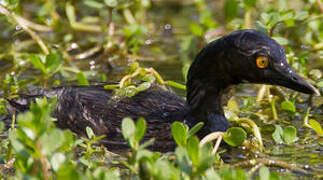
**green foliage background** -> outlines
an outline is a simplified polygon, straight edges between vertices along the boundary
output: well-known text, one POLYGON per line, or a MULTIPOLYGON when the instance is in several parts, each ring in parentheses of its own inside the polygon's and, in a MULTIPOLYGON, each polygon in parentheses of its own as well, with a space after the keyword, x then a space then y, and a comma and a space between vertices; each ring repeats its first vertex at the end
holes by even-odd
MULTIPOLYGON (((0 115, 4 117, 6 113, 5 98, 12 98, 21 93, 27 93, 37 88, 49 88, 57 85, 72 84, 86 85, 99 82, 110 82, 122 80, 120 84, 104 87, 115 91, 117 98, 134 95, 149 88, 153 82, 164 86, 177 88, 176 93, 185 94, 185 79, 189 65, 199 50, 207 43, 237 29, 256 29, 269 35, 286 48, 288 63, 322 92, 323 86, 322 72, 323 66, 323 0, 221 0, 217 1, 203 0, 95 0, 73 1, 38 0, 34 1, 12 0, 0 0, 0 115), (136 79, 143 80, 142 84, 135 84, 136 79), (150 67, 154 66, 158 72, 150 67)), ((70 131, 56 128, 53 119, 49 116, 55 105, 55 99, 39 99, 30 107, 30 111, 12 117, 18 124, 12 123, 9 131, 0 120, 0 179, 180 179, 272 179, 323 178, 322 138, 323 102, 322 97, 310 97, 279 87, 242 85, 235 88, 236 95, 231 98, 225 108, 226 116, 234 127, 223 134, 223 140, 233 147, 223 147, 214 155, 210 142, 203 146, 195 135, 201 124, 189 130, 185 125, 175 122, 172 126, 172 133, 178 146, 175 151, 163 154, 146 150, 153 141, 141 142, 146 126, 144 119, 134 121, 127 118, 122 121, 123 136, 131 148, 128 153, 114 154, 98 143, 102 137, 97 137, 91 129, 87 127, 87 137, 78 137, 70 131), (253 90, 252 94, 244 92, 245 87, 253 90)))

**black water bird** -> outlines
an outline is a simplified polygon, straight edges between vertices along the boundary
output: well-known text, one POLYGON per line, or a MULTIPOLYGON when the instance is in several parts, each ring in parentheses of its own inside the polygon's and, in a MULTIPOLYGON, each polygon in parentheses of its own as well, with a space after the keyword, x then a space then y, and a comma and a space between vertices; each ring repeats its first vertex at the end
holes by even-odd
POLYGON ((215 131, 225 131, 229 126, 222 108, 221 97, 227 87, 243 82, 279 85, 308 94, 319 94, 318 90, 297 75, 287 63, 284 49, 275 41, 263 33, 253 30, 238 30, 210 43, 197 55, 188 72, 187 91, 187 101, 176 95, 155 85, 131 98, 125 98, 112 105, 108 103, 114 93, 100 86, 71 86, 59 87, 49 90, 43 90, 40 94, 30 95, 23 95, 16 99, 9 99, 10 109, 20 112, 28 109, 29 102, 36 97, 57 97, 58 103, 53 115, 57 120, 57 127, 69 129, 81 136, 85 136, 85 128, 89 125, 97 135, 107 135, 102 143, 112 150, 120 150, 127 146, 121 134, 121 122, 124 117, 130 117, 134 119, 144 117, 147 122, 147 130, 144 139, 156 138, 151 148, 158 151, 166 151, 175 148, 170 129, 171 123, 175 121, 183 122, 191 127, 200 121, 204 122, 204 126, 199 133, 200 137, 215 131))

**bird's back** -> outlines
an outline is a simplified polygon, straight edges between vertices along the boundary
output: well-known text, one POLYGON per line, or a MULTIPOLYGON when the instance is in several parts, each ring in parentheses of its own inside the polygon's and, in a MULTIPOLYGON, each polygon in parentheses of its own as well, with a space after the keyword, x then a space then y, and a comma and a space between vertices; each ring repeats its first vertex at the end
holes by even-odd
POLYGON ((57 96, 57 104, 56 109, 52 115, 57 118, 57 126, 64 129, 69 129, 81 136, 86 136, 86 126, 90 126, 96 135, 107 135, 101 142, 111 150, 121 150, 128 147, 121 134, 121 122, 124 117, 129 117, 135 120, 141 117, 145 118, 147 125, 146 133, 144 140, 154 138, 155 142, 150 148, 160 151, 172 150, 175 146, 171 135, 170 126, 173 121, 183 121, 188 111, 184 100, 180 97, 158 86, 155 85, 147 90, 139 93, 132 97, 126 97, 116 101, 112 101, 113 92, 105 89, 101 86, 70 86, 60 87, 50 90, 45 90, 38 94, 30 96, 23 95, 19 98, 9 100, 10 108, 22 111, 28 109, 29 103, 36 97, 40 97, 45 96, 49 98, 57 96))

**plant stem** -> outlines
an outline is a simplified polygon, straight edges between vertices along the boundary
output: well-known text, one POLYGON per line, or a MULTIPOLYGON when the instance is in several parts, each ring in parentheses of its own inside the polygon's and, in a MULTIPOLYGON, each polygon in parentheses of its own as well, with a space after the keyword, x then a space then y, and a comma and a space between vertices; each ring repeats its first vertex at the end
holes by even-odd
POLYGON ((252 27, 252 8, 246 8, 246 11, 244 15, 244 28, 247 29, 251 29, 252 27))
POLYGON ((259 163, 263 164, 267 166, 274 166, 283 168, 292 170, 293 171, 300 172, 306 174, 311 174, 311 173, 301 168, 296 167, 286 162, 278 160, 274 160, 266 158, 258 158, 256 159, 248 160, 237 163, 231 166, 232 168, 243 167, 253 166, 259 164, 259 163))

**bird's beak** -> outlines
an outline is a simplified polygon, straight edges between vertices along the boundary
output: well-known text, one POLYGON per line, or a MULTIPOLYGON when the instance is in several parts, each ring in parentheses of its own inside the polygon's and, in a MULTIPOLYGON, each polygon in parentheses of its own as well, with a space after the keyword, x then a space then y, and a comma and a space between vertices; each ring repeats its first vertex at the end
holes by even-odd
POLYGON ((285 66, 277 66, 273 68, 275 69, 271 74, 270 72, 271 80, 270 84, 277 84, 303 93, 310 94, 314 94, 318 96, 320 96, 320 93, 318 89, 313 86, 296 73, 292 68, 287 65, 283 65, 285 66))

